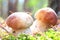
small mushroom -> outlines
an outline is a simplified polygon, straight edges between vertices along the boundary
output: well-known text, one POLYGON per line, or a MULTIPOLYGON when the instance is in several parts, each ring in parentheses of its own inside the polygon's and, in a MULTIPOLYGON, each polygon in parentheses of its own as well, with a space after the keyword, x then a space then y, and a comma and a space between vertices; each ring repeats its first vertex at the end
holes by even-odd
POLYGON ((9 16, 8 16, 6 20, 6 25, 7 23, 8 27, 10 27, 14 30, 14 34, 16 32, 22 32, 31 26, 33 22, 33 18, 28 14, 25 12, 17 12, 13 13, 9 16))

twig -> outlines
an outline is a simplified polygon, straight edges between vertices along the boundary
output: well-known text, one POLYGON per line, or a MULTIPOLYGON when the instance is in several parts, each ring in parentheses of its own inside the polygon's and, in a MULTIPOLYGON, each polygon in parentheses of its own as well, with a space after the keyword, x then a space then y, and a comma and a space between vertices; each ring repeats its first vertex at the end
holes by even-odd
POLYGON ((11 33, 5 29, 1 23, 0 24, 0 28, 4 29, 7 33, 11 33))
POLYGON ((8 11, 12 14, 14 12, 10 11, 8 11))

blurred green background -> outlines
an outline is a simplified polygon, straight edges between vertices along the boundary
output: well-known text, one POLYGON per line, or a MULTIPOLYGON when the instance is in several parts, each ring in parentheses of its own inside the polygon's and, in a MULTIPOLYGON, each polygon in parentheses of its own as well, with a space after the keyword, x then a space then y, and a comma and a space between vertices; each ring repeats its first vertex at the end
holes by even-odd
POLYGON ((17 12, 28 12, 32 13, 32 17, 36 11, 41 8, 49 6, 48 5, 48 0, 0 0, 0 16, 4 18, 4 20, 7 16, 8 18, 8 15, 12 14, 8 11, 17 12))
POLYGON ((30 12, 33 17, 35 13, 38 9, 40 9, 46 7, 50 7, 55 10, 58 15, 60 15, 60 0, 0 0, 0 17, 1 17, 5 19, 12 13, 10 12, 30 12))

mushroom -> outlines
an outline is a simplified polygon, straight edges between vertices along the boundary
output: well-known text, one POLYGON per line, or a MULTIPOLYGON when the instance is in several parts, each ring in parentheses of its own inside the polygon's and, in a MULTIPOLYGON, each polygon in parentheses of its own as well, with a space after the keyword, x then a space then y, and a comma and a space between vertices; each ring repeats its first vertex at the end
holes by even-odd
POLYGON ((21 31, 21 33, 27 30, 29 30, 27 29, 31 26, 29 25, 32 25, 33 21, 33 19, 30 15, 25 12, 17 12, 13 13, 9 16, 8 16, 6 20, 6 25, 7 23, 8 27, 11 27, 14 31, 15 32, 20 33, 21 31))
POLYGON ((56 25, 57 21, 57 15, 54 10, 48 7, 47 8, 43 8, 38 10, 35 14, 35 16, 34 16, 36 20, 35 20, 30 28, 33 35, 34 34, 44 32, 55 25, 56 25))

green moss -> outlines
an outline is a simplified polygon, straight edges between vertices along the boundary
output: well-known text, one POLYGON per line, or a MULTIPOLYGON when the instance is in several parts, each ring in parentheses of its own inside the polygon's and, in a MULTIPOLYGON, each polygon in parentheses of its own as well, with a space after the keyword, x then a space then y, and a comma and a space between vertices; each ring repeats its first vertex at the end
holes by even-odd
POLYGON ((32 35, 23 34, 19 34, 21 35, 15 37, 14 35, 9 35, 2 38, 2 40, 60 40, 60 32, 54 31, 53 29, 49 29, 48 31, 44 33, 46 36, 41 36, 40 34, 36 34, 34 38, 32 35))

